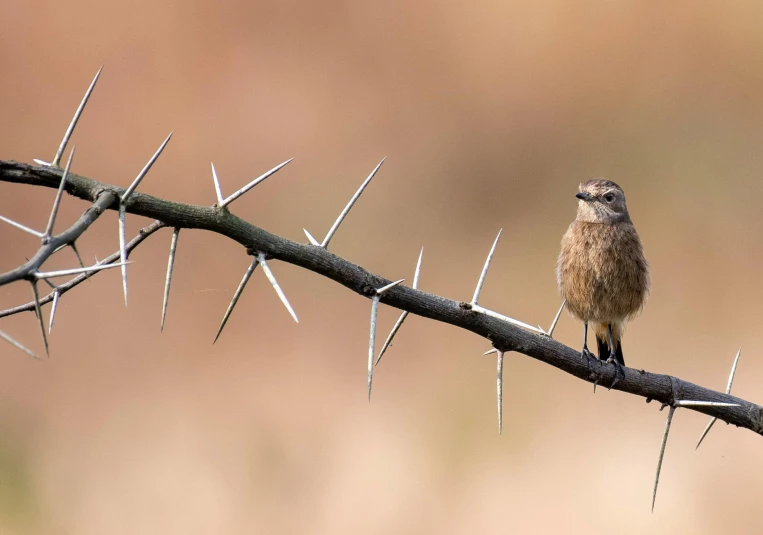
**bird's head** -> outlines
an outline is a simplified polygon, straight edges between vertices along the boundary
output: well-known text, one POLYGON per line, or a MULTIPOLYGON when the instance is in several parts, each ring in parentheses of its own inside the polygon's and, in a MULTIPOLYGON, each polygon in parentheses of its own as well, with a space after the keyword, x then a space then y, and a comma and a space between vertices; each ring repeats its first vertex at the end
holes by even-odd
POLYGON ((580 184, 579 193, 575 196, 579 199, 578 204, 577 220, 596 223, 614 223, 622 221, 630 221, 627 209, 625 195, 622 189, 614 182, 604 179, 594 179, 580 184))

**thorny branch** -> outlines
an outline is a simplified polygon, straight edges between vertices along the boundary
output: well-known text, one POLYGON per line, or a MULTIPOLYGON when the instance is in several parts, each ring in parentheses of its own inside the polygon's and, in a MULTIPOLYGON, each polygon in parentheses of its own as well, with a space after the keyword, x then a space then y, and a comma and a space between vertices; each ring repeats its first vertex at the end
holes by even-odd
MULTIPOLYGON (((306 269, 328 278, 369 299, 376 297, 383 303, 416 315, 457 326, 490 340, 496 349, 522 353, 588 382, 611 383, 614 378, 614 368, 595 361, 591 369, 577 351, 536 330, 531 331, 477 310, 469 303, 452 300, 398 284, 379 296, 375 291, 394 282, 370 272, 332 253, 323 247, 296 243, 255 226, 230 213, 226 208, 197 206, 174 202, 135 192, 125 204, 125 212, 157 219, 145 232, 130 244, 134 248, 149 234, 163 226, 186 229, 203 229, 222 235, 239 243, 252 255, 283 261, 306 269)), ((615 389, 671 406, 682 406, 763 435, 763 407, 726 393, 712 390, 675 377, 628 368, 615 389), (687 404, 681 400, 699 400, 716 404, 687 404)), ((53 238, 25 264, 0 276, 0 285, 16 280, 28 279, 33 271, 38 270, 43 259, 58 247, 75 240, 104 209, 119 210, 119 201, 126 191, 122 188, 70 173, 65 188, 68 194, 94 203, 73 227, 53 238)), ((0 181, 56 188, 60 186, 62 170, 52 167, 38 167, 12 161, 0 161, 0 181)), ((12 311, 30 310, 29 304, 12 311)), ((40 299, 40 304, 53 297, 40 299)), ((115 262, 118 254, 111 257, 115 262)))
MULTIPOLYGON (((62 295, 78 285, 88 279, 91 274, 86 272, 76 276, 65 283, 56 286, 56 290, 47 295, 39 300, 41 306, 54 301, 56 293, 62 295)), ((160 221, 156 221, 140 230, 138 235, 126 244, 126 250, 128 254, 147 238, 155 232, 167 226, 160 221)), ((35 302, 30 302, 10 309, 0 310, 0 318, 16 314, 23 312, 35 310, 35 302)), ((120 260, 120 251, 117 251, 100 261, 100 265, 110 265, 120 260)))
MULTIPOLYGON (((265 231, 231 215, 227 206, 289 163, 290 159, 273 168, 224 199, 215 167, 211 165, 217 203, 210 208, 174 203, 146 195, 132 195, 170 140, 170 134, 126 190, 83 177, 68 182, 74 147, 60 179, 58 174, 63 153, 101 73, 101 67, 88 88, 63 137, 52 163, 34 160, 42 169, 10 161, 0 161, 0 181, 56 187, 57 192, 46 229, 42 233, 0 215, 1 220, 42 240, 42 245, 32 259, 21 266, 0 276, 0 286, 23 279, 31 284, 34 301, 0 312, 1 317, 33 309, 40 327, 46 354, 49 350, 41 306, 52 301, 47 331, 52 329, 59 299, 66 292, 99 271, 121 266, 123 293, 127 305, 127 258, 129 253, 151 234, 166 226, 174 226, 165 281, 160 329, 164 328, 179 233, 182 228, 199 228, 221 234, 242 244, 253 258, 226 311, 214 341, 218 339, 255 269, 259 265, 293 319, 299 321, 267 262, 268 257, 289 262, 330 278, 372 300, 368 357, 368 396, 370 401, 373 372, 409 313, 452 324, 476 333, 492 341, 494 348, 484 354, 497 353, 497 402, 499 435, 502 431, 503 364, 505 351, 518 351, 595 384, 593 388, 614 371, 597 360, 594 367, 586 357, 584 370, 573 350, 552 340, 552 335, 566 302, 562 303, 548 331, 479 306, 478 300, 502 231, 498 233, 487 257, 471 301, 461 303, 417 291, 423 252, 419 255, 412 288, 398 287, 405 279, 391 283, 327 251, 329 242, 353 206, 379 170, 385 159, 376 166, 344 208, 321 243, 304 228, 310 246, 300 245, 265 231), (120 250, 95 266, 85 267, 75 242, 102 213, 104 209, 118 210, 120 250), (52 233, 63 190, 94 203, 73 226, 58 235, 52 233), (403 310, 374 363, 377 310, 383 297, 385 303, 403 310), (67 247, 72 248, 81 267, 42 273, 40 268, 50 256, 67 247), (157 218, 128 244, 125 235, 126 212, 157 218), (41 300, 37 284, 41 279, 54 291, 41 300), (54 285, 49 278, 77 275, 64 284, 54 285)), ((652 500, 653 510, 668 435, 675 410, 681 406, 713 416, 700 438, 697 448, 718 418, 763 435, 763 411, 761 407, 729 395, 739 357, 737 352, 724 395, 676 378, 628 369, 622 381, 618 378, 619 390, 661 401, 661 408, 670 407, 659 455, 652 500)), ((38 358, 33 352, 0 330, 0 338, 33 357, 38 358)))
POLYGON ((35 275, 46 260, 61 247, 69 245, 82 235, 95 220, 118 199, 113 191, 104 191, 100 194, 95 194, 92 200, 94 204, 87 209, 75 224, 61 234, 52 237, 40 247, 34 256, 22 265, 8 272, 0 274, 0 286, 19 280, 33 280, 35 275))

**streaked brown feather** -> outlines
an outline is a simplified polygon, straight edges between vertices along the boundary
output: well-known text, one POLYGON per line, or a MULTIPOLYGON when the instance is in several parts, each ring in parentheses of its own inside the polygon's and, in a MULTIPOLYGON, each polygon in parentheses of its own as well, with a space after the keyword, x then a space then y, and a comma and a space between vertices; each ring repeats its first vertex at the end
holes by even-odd
POLYGON ((572 314, 581 320, 596 323, 620 323, 636 316, 643 308, 650 286, 648 269, 639 237, 633 225, 629 221, 611 224, 576 221, 572 223, 562 239, 557 271, 557 279, 560 292, 572 314))

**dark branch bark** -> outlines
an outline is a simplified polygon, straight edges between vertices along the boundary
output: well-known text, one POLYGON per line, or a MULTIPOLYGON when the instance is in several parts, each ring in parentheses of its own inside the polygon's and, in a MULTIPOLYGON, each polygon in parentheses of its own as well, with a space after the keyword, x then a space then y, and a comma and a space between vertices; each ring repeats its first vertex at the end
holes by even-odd
MULTIPOLYGON (((365 297, 372 297, 374 289, 392 282, 319 247, 300 244, 275 235, 253 225, 218 207, 205 207, 176 203, 135 192, 127 204, 127 212, 156 219, 167 226, 208 230, 232 239, 244 246, 250 254, 263 253, 268 257, 296 265, 331 279, 365 297)), ((387 292, 381 299, 382 303, 428 318, 468 330, 488 339, 499 349, 519 352, 555 367, 585 381, 609 385, 614 379, 614 367, 593 362, 593 370, 589 369, 579 352, 549 337, 529 332, 500 320, 471 310, 469 305, 400 285, 387 292)), ((763 409, 759 405, 670 376, 625 368, 625 376, 617 384, 615 389, 669 405, 678 400, 691 400, 736 403, 738 407, 686 407, 763 435, 763 409)), ((0 181, 58 188, 62 170, 37 167, 11 161, 0 161, 0 181)), ((124 189, 70 173, 66 186, 67 193, 82 199, 99 203, 103 208, 116 209, 118 197, 124 189)), ((0 284, 8 278, 8 274, 0 275, 0 284)))
POLYGON ((38 272, 43 263, 56 251, 63 246, 70 245, 85 232, 88 228, 117 198, 113 192, 103 191, 96 195, 92 206, 87 209, 74 225, 60 234, 52 237, 42 245, 35 255, 25 263, 11 271, 0 274, 0 286, 19 280, 34 280, 33 275, 38 272))
MULTIPOLYGON (((85 273, 76 276, 62 284, 56 285, 56 290, 43 297, 40 298, 39 303, 41 306, 53 301, 56 291, 62 296, 66 293, 86 280, 95 276, 101 272, 94 272, 89 274, 85 273)), ((131 251, 156 231, 166 227, 161 221, 154 221, 153 223, 141 229, 138 235, 127 243, 125 247, 128 256, 131 251)), ((8 309, 0 310, 0 318, 16 314, 27 311, 34 311, 36 307, 35 301, 33 301, 8 309)), ((118 251, 100 261, 101 264, 112 264, 120 260, 120 252, 118 251)))

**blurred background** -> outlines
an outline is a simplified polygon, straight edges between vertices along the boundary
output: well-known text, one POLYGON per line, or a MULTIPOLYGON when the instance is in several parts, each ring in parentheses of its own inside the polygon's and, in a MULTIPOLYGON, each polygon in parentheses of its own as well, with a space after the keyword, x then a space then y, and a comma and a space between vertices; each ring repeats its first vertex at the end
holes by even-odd
MULTIPOLYGON (((505 228, 480 302, 503 313, 547 328, 560 304, 554 274, 560 238, 575 215, 577 185, 593 177, 609 177, 624 188, 651 267, 653 286, 644 314, 628 328, 624 343, 627 364, 723 390, 735 352, 744 347, 733 392, 761 403, 763 287, 759 274, 763 248, 763 98, 763 6, 752 2, 315 2, 295 1, 55 2, 4 2, 0 8, 1 159, 52 158, 71 116, 101 63, 105 69, 74 136, 74 172, 127 187, 171 129, 176 135, 139 190, 181 202, 210 205, 215 201, 210 169, 213 160, 226 194, 291 156, 296 160, 231 207, 234 213, 267 230, 304 243, 303 226, 321 238, 362 180, 384 155, 387 161, 332 242, 333 252, 391 279, 411 278, 420 247, 425 247, 420 288, 454 299, 468 299, 498 228, 505 228)), ((124 306, 118 272, 103 273, 62 298, 51 338, 51 359, 37 363, 3 342, 0 351, 0 533, 223 533, 647 533, 758 533, 763 477, 760 436, 718 424, 697 452, 693 448, 708 418, 684 409, 674 418, 654 514, 650 512, 651 492, 666 412, 638 397, 599 389, 519 354, 507 354, 504 375, 504 434, 496 433, 495 358, 480 356, 490 344, 470 333, 411 316, 376 372, 372 404, 365 401, 369 301, 311 273, 275 261, 272 267, 301 320, 294 324, 260 271, 256 272, 218 343, 211 345, 221 318, 250 260, 240 246, 207 232, 182 231, 164 335, 158 331, 170 232, 154 235, 131 256, 129 308, 124 306)), ((55 191, 0 183, 0 215, 43 229, 55 191)), ((87 263, 118 250, 116 216, 109 212, 78 243, 87 263)), ((34 253, 39 241, 9 226, 0 226, 0 271, 12 269, 34 253)), ((29 313, 0 320, 0 329, 44 354, 36 320, 29 313)), ((583 326, 564 314, 555 337, 578 349, 583 326)), ((84 202, 65 196, 56 228, 65 229, 87 207, 84 202)), ((6 308, 30 300, 28 284, 0 288, 0 306, 6 308)), ((381 307, 379 346, 400 312, 381 307)), ((76 259, 65 251, 49 267, 72 267, 76 259)), ((131 215, 127 234, 133 235, 150 221, 131 215)))

